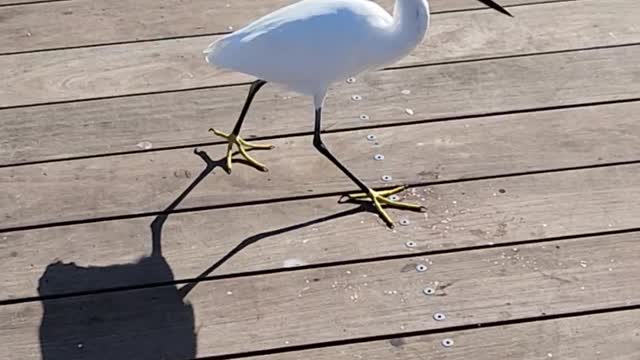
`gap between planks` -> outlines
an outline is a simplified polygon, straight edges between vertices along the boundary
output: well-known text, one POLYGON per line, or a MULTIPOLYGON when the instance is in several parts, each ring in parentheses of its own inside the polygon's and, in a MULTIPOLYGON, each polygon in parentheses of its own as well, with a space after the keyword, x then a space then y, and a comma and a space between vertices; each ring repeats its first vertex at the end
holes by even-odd
POLYGON ((63 2, 72 1, 70 0, 0 0, 0 8, 5 7, 21 6, 26 5, 33 5, 50 3, 55 2, 63 2))
POLYGON ((582 360, 593 360, 605 358, 611 360, 634 360, 640 357, 640 349, 636 344, 639 330, 636 319, 640 318, 640 310, 632 309, 560 318, 545 317, 535 321, 512 324, 499 323, 488 326, 484 323, 481 328, 449 331, 426 334, 387 336, 383 339, 371 341, 357 341, 336 345, 315 344, 298 348, 284 348, 267 351, 257 356, 240 353, 217 357, 202 357, 197 360, 217 360, 242 358, 248 360, 292 360, 297 359, 334 360, 350 360, 354 359, 383 360, 400 357, 406 360, 424 360, 426 354, 430 360, 491 360, 508 357, 510 359, 550 359, 554 358, 582 360), (453 342, 448 348, 442 344, 447 338, 453 342))
MULTIPOLYGON (((409 121, 397 123, 392 123, 346 128, 341 128, 325 130, 321 130, 322 134, 347 132, 361 130, 372 130, 402 126, 417 125, 438 122, 462 120, 508 115, 572 109, 582 107, 588 107, 629 103, 640 101, 640 98, 629 98, 607 101, 572 104, 539 108, 517 109, 513 110, 445 117, 409 121)), ((196 149, 201 147, 228 144, 224 141, 212 141, 207 142, 146 149, 88 155, 84 155, 62 158, 45 159, 26 162, 22 162, 0 165, 0 168, 13 167, 79 160, 106 157, 165 151, 191 148, 196 149)), ((294 137, 308 136, 314 134, 308 131, 306 132, 279 134, 268 136, 251 136, 251 141, 269 140, 294 137)), ((564 168, 557 171, 563 171, 572 168, 564 168)), ((621 163, 611 163, 611 165, 617 165, 621 163)))
MULTIPOLYGON (((24 231, 92 223, 133 219, 151 216, 168 216, 172 214, 189 213, 193 213, 211 210, 218 210, 239 207, 254 206, 295 201, 311 200, 328 197, 343 197, 348 192, 336 192, 311 195, 306 195, 240 202, 228 204, 181 208, 177 210, 172 206, 161 211, 145 212, 121 215, 90 218, 57 222, 52 222, 41 224, 11 227, 0 229, 0 233, 5 233, 19 231, 24 231)), ((506 178, 512 178, 543 174, 570 172, 611 167, 628 166, 640 164, 640 160, 602 164, 595 164, 563 168, 548 169, 524 172, 511 173, 442 181, 431 181, 409 184, 405 186, 407 190, 418 187, 470 182, 506 178)), ((394 187, 373 187, 377 190, 384 190, 391 189, 394 187)), ((184 199, 180 199, 179 203, 184 199)))

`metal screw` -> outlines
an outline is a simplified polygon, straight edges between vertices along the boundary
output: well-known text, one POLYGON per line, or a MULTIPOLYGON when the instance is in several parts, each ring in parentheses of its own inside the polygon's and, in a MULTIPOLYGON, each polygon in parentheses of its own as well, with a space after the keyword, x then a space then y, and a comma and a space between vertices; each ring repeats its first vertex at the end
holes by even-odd
POLYGON ((357 80, 353 77, 350 77, 346 79, 346 82, 350 84, 357 82, 355 81, 357 80))
POLYGON ((389 200, 394 201, 399 201, 400 199, 401 198, 397 195, 391 195, 390 197, 389 195, 389 200))
POLYGON ((446 316, 442 313, 435 313, 433 316, 433 318, 437 321, 442 321, 446 319, 446 316))
POLYGON ((369 141, 373 141, 376 140, 376 136, 372 134, 368 135, 367 134, 367 138, 369 141))
POLYGON ((432 295, 436 292, 435 291, 434 289, 430 287, 427 287, 423 289, 423 293, 426 295, 432 295))
POLYGON ((361 120, 369 120, 369 116, 365 114, 361 114, 360 117, 361 120))
POLYGON ((413 241, 408 241, 405 243, 406 247, 411 248, 415 247, 416 245, 417 244, 413 241))
POLYGON ((452 339, 447 338, 447 339, 442 340, 442 346, 446 347, 450 347, 453 346, 454 342, 452 339))
POLYGON ((384 160, 384 156, 381 154, 376 154, 374 157, 374 159, 380 161, 380 160, 384 160))
POLYGON ((350 98, 352 98, 352 100, 357 101, 361 100, 363 98, 359 95, 354 95, 350 98))
POLYGON ((388 182, 392 180, 392 177, 388 175, 383 175, 381 178, 383 181, 388 182))
POLYGON ((423 264, 420 264, 416 265, 416 270, 419 272, 423 272, 427 270, 427 266, 423 264))
POLYGON ((401 225, 409 225, 410 221, 407 219, 402 219, 400 222, 401 225))

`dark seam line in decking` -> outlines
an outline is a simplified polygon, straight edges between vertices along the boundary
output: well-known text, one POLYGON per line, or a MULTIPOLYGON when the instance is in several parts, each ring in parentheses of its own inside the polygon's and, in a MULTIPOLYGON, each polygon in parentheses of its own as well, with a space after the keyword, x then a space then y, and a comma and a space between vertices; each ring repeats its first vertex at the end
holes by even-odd
POLYGON ((132 291, 165 286, 173 286, 183 284, 189 284, 266 275, 350 265, 355 265, 428 256, 494 249, 528 245, 580 239, 640 232, 640 227, 567 235, 545 238, 506 242, 492 245, 486 244, 447 249, 401 254, 327 262, 306 265, 290 268, 276 268, 232 273, 194 278, 187 278, 178 280, 105 288, 93 290, 63 293, 53 295, 35 296, 21 298, 0 300, 0 306, 39 301, 61 299, 75 297, 83 297, 115 292, 132 291))
MULTIPOLYGON (((591 47, 556 50, 550 51, 529 53, 505 55, 501 56, 456 60, 422 64, 414 64, 395 67, 389 67, 376 71, 387 71, 419 68, 437 66, 452 65, 456 64, 498 60, 525 57, 531 57, 558 54, 603 50, 625 47, 632 47, 640 45, 640 41, 631 43, 597 46, 591 47)), ((3 106, 0 106, 0 111, 32 107, 47 106, 51 105, 75 103, 123 98, 184 92, 222 88, 251 85, 251 81, 193 87, 178 89, 171 89, 143 92, 85 98, 52 101, 37 103, 3 106)))
MULTIPOLYGON (((428 124, 432 123, 475 119, 479 120, 489 117, 504 116, 527 113, 532 113, 591 107, 629 103, 640 101, 640 98, 630 98, 628 99, 621 99, 592 102, 557 105, 542 107, 516 109, 483 113, 478 113, 431 118, 418 120, 385 123, 342 128, 336 129, 322 130, 322 134, 333 134, 356 131, 428 124)), ((222 140, 202 143, 189 144, 161 147, 145 150, 134 150, 85 155, 60 158, 38 160, 18 162, 6 164, 0 164, 0 169, 7 168, 71 161, 139 154, 203 147, 223 145, 228 144, 222 140)), ((312 136, 312 132, 309 131, 305 132, 294 132, 263 136, 256 136, 251 138, 252 141, 272 140, 299 137, 312 136)))
MULTIPOLYGON (((231 31, 217 31, 219 32, 201 33, 197 33, 185 35, 170 36, 144 39, 128 40, 90 44, 36 49, 0 53, 0 56, 6 56, 46 52, 69 50, 102 47, 122 45, 164 41, 215 36, 223 36, 232 33, 231 31)), ((506 8, 552 4, 566 2, 574 2, 579 0, 551 0, 547 1, 536 1, 529 3, 516 4, 504 6, 506 8)), ((487 7, 476 7, 456 10, 449 10, 432 12, 431 15, 464 12, 468 12, 484 10, 492 10, 487 7)), ((59 2, 68 0, 55 0, 53 1, 42 1, 37 3, 59 2)), ((14 5, 26 5, 34 3, 24 3, 26 4, 12 4, 14 5)), ((13 5, 11 4, 0 5, 0 7, 13 5)))
MULTIPOLYGON (((538 1, 534 1, 525 3, 508 5, 504 5, 501 7, 508 8, 513 8, 531 6, 537 6, 541 5, 562 3, 571 2, 576 2, 580 0, 547 0, 549 1, 541 0, 538 1)), ((474 7, 462 9, 449 10, 445 10, 436 12, 432 12, 431 14, 444 14, 464 12, 468 12, 481 10, 496 11, 486 6, 484 7, 474 7)), ((516 15, 513 19, 517 19, 516 15)))
POLYGON ((581 48, 574 48, 558 50, 552 50, 539 52, 503 55, 489 57, 466 59, 436 62, 425 64, 406 65, 398 66, 393 66, 382 69, 383 71, 400 70, 432 66, 453 65, 463 63, 470 63, 488 61, 500 60, 517 58, 561 54, 589 51, 612 49, 623 47, 631 47, 640 45, 640 42, 634 42, 632 43, 603 45, 581 48))
MULTIPOLYGON (((298 195, 286 197, 273 198, 253 200, 241 202, 181 208, 173 210, 168 212, 164 211, 154 211, 117 215, 98 217, 28 225, 22 225, 3 228, 0 228, 0 233, 34 230, 48 228, 111 221, 133 219, 152 216, 166 215, 206 211, 251 206, 273 204, 295 201, 300 201, 324 198, 335 196, 343 196, 359 189, 352 189, 309 195, 298 195)), ((526 176, 544 174, 587 170, 600 168, 637 165, 640 164, 640 160, 634 160, 606 163, 591 164, 571 167, 545 169, 489 175, 445 180, 441 180, 422 182, 408 182, 404 184, 409 188, 432 186, 447 184, 459 183, 526 176)), ((385 190, 395 187, 391 185, 384 187, 374 187, 375 190, 385 190)))
POLYGON ((261 356, 294 352, 316 349, 358 344, 377 341, 391 340, 397 338, 406 338, 439 334, 454 332, 467 331, 528 323, 563 319, 590 316, 602 314, 636 310, 640 309, 640 305, 627 305, 607 308, 600 308, 580 311, 513 319, 461 325, 441 328, 400 333, 396 333, 365 337, 346 339, 284 347, 230 354, 199 357, 193 360, 222 360, 261 356))
MULTIPOLYGON (((37 0, 39 1, 34 1, 19 3, 21 2, 14 3, 0 4, 0 8, 6 7, 17 6, 26 6, 30 5, 43 4, 55 2, 68 2, 72 0, 37 0)), ((565 0, 568 1, 572 1, 570 0, 565 0)))
MULTIPOLYGON (((636 102, 640 101, 640 98, 633 98, 610 100, 582 103, 564 104, 530 108, 515 109, 500 111, 449 116, 441 117, 437 117, 429 119, 406 121, 396 123, 392 122, 380 124, 373 124, 368 126, 352 127, 348 127, 332 130, 321 131, 324 133, 330 134, 357 131, 373 129, 390 128, 401 126, 409 126, 443 122, 466 120, 478 120, 490 117, 507 116, 528 113, 550 112, 555 111, 581 108, 585 108, 636 102)), ((287 138, 291 136, 282 135, 263 140, 269 140, 277 138, 287 138)), ((312 135, 312 131, 303 135, 306 136, 312 135)), ((218 142, 221 144, 227 144, 224 142, 218 142)), ((0 168, 4 167, 2 164, 0 168)))
POLYGON ((53 101, 37 103, 5 106, 0 106, 0 112, 4 110, 8 110, 37 107, 43 107, 53 105, 77 103, 108 100, 125 98, 143 96, 150 96, 164 94, 168 94, 185 92, 216 89, 223 88, 232 87, 247 86, 251 85, 252 81, 244 81, 246 82, 241 82, 222 84, 210 85, 178 89, 170 89, 144 92, 113 95, 84 98, 65 100, 53 101))
MULTIPOLYGON (((230 32, 216 32, 196 34, 171 36, 159 38, 155 38, 132 40, 127 40, 92 44, 80 45, 61 47, 47 48, 28 50, 23 50, 11 52, 6 52, 0 53, 0 56, 8 56, 30 54, 34 54, 46 52, 63 51, 70 50, 85 49, 132 44, 138 44, 142 43, 166 41, 175 40, 206 37, 213 36, 221 36, 229 33, 230 32)), ((62 0, 67 1, 69 0, 62 0)))

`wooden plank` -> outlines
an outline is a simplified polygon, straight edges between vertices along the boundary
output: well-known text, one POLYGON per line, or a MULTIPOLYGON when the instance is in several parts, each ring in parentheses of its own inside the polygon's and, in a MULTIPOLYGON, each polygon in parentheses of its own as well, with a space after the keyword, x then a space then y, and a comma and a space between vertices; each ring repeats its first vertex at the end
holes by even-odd
POLYGON ((484 328, 457 332, 411 337, 400 337, 389 340, 363 343, 255 357, 247 357, 246 360, 292 360, 297 359, 332 360, 347 360, 358 359, 381 360, 400 358, 406 360, 466 360, 470 359, 481 360, 508 359, 530 360, 537 359, 593 360, 607 359, 616 360, 634 360, 640 358, 640 347, 638 341, 640 310, 625 311, 544 321, 529 322, 501 327, 484 328), (453 346, 447 348, 442 345, 444 338, 453 340, 453 346))
MULTIPOLYGON (((176 0, 131 1, 125 0, 89 0, 42 4, 38 7, 14 7, 0 10, 0 52, 4 53, 133 41, 230 32, 276 9, 298 0, 282 0, 236 1, 232 2, 197 0, 187 2, 176 0)), ((435 12, 487 8, 476 0, 430 0, 431 10, 435 12)), ((388 11, 392 12, 394 0, 383 0, 378 2, 388 11)), ((532 0, 503 0, 502 5, 526 4, 532 0)))
MULTIPOLYGON (((174 285, 136 290, 15 304, 0 307, 0 341, 6 345, 0 348, 0 357, 7 359, 38 359, 42 358, 97 359, 108 353, 109 358, 152 358, 190 358, 260 350, 322 342, 508 320, 626 306, 640 306, 637 255, 640 249, 637 233, 521 246, 515 249, 502 248, 420 257, 202 282, 198 284, 183 298, 174 285), (436 286, 438 296, 427 296, 422 293, 425 286, 436 286), (427 272, 416 272, 416 264, 428 263, 427 272), (445 321, 435 321, 432 316, 438 312, 445 314, 445 321)), ((93 280, 172 271, 168 267, 143 261, 139 264, 101 268, 82 268, 73 264, 53 263, 40 278, 39 287, 42 291, 57 288, 72 288, 79 283, 93 280), (57 273, 65 273, 66 282, 54 282, 48 277, 57 273)))
MULTIPOLYGON (((151 92, 228 84, 252 80, 250 76, 214 69, 205 63, 201 51, 216 37, 201 37, 56 51, 34 55, 29 53, 0 57, 0 68, 10 69, 0 84, 0 107, 4 107, 151 92)), ((518 21, 493 11, 440 14, 429 36, 411 55, 400 61, 397 65, 415 65, 486 57, 629 43, 640 40, 634 26, 639 15, 634 6, 618 7, 617 22, 608 21, 612 13, 605 11, 606 16, 601 19, 591 12, 588 17, 577 17, 575 22, 567 22, 567 18, 581 9, 572 3, 533 6, 513 8, 518 21), (562 12, 562 16, 554 17, 561 6, 570 7, 562 12), (549 19, 554 19, 553 26, 549 26, 549 19), (511 36, 503 37, 506 32, 511 36)))
MULTIPOLYGON (((627 229, 640 227, 637 215, 640 211, 640 165, 634 165, 439 185, 416 188, 406 194, 406 201, 424 201, 429 209, 428 214, 389 212, 398 219, 408 219, 410 224, 387 232, 374 214, 354 211, 355 206, 338 204, 334 197, 187 213, 174 214, 166 219, 150 217, 6 233, 0 234, 0 301, 37 296, 36 282, 48 265, 56 261, 74 262, 80 266, 103 266, 132 263, 161 250, 176 279, 195 278, 217 261, 223 261, 212 274, 216 275, 268 270, 302 265, 326 263, 506 243, 627 229), (415 247, 406 247, 406 241, 414 241, 415 247), (227 261, 223 260, 230 252, 233 256, 227 261)), ((144 285, 154 281, 168 281, 161 271, 157 277, 123 277, 79 283, 74 289, 79 292, 111 287, 144 285)), ((53 281, 66 282, 64 277, 53 281)))
MULTIPOLYGON (((409 183, 450 180, 623 161, 636 161, 640 152, 640 122, 638 118, 640 102, 616 105, 435 123, 330 134, 324 137, 328 146, 345 165, 370 186, 377 187, 409 183), (366 141, 368 133, 378 136, 377 142, 366 141), (377 161, 372 158, 378 153, 385 156, 385 161, 377 161), (383 182, 382 175, 392 175, 393 181, 383 182)), ((0 203, 7 204, 0 209, 3 228, 162 210, 181 192, 203 168, 203 161, 189 149, 176 150, 5 168, 0 169, 0 203)), ((311 136, 271 140, 277 148, 271 151, 257 153, 256 157, 271 169, 265 173, 238 163, 230 177, 216 165, 224 164, 225 144, 205 148, 214 162, 215 176, 208 176, 179 208, 243 203, 249 201, 357 190, 356 186, 335 166, 314 149, 311 136)))
MULTIPOLYGON (((629 98, 637 97, 640 91, 636 64, 628 59, 640 58, 640 46, 624 48, 508 59, 371 73, 358 79, 354 84, 339 84, 331 92, 326 102, 323 124, 325 129, 343 129, 427 119, 629 98), (598 82, 583 75, 598 72, 598 82), (361 95, 363 100, 356 102, 350 100, 353 94, 361 95), (409 115, 406 109, 411 109, 415 115, 409 115)), ((206 130, 211 126, 228 130, 233 127, 247 92, 247 87, 224 88, 142 96, 5 110, 0 111, 4 130, 0 135, 0 165, 124 151, 139 151, 149 147, 159 148, 217 141, 206 130)), ((312 104, 310 99, 267 85, 259 94, 253 104, 243 128, 243 135, 269 136, 312 131, 312 104)))

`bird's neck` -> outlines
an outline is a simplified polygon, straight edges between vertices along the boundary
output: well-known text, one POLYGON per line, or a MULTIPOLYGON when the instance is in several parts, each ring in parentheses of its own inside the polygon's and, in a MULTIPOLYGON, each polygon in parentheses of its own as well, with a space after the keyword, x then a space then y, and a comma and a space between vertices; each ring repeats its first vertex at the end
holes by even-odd
POLYGON ((428 4, 426 0, 396 0, 394 8, 394 12, 393 16, 394 20, 393 27, 395 34, 398 37, 406 44, 414 46, 420 43, 423 39, 429 25, 430 16, 428 4))

